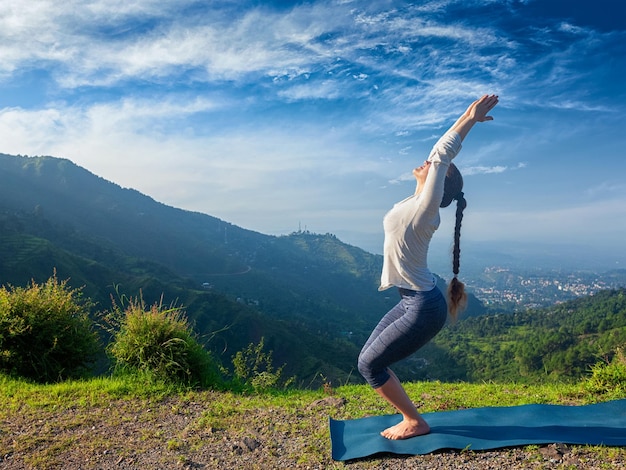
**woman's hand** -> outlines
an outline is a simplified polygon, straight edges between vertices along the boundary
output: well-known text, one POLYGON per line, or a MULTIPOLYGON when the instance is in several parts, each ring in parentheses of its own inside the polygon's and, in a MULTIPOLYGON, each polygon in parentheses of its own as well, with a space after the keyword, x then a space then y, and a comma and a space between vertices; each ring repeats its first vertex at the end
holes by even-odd
POLYGON ((498 96, 494 95, 485 95, 480 98, 472 103, 468 108, 465 114, 467 117, 477 122, 482 122, 494 120, 492 116, 487 115, 496 105, 498 102, 498 96))
POLYGON ((465 138, 475 123, 489 121, 493 120, 493 117, 487 114, 495 107, 498 102, 498 96, 494 95, 485 95, 472 103, 452 127, 451 129, 458 132, 462 140, 465 138))

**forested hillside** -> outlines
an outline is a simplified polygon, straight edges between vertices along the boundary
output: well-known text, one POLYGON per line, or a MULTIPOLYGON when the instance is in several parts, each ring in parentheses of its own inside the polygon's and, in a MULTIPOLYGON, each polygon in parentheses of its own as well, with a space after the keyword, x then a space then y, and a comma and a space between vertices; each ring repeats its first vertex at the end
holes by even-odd
POLYGON ((414 374, 422 378, 434 378, 444 381, 462 380, 472 382, 491 381, 540 382, 576 380, 589 374, 593 365, 602 362, 608 363, 619 348, 626 349, 626 289, 602 291, 595 295, 574 300, 547 308, 515 313, 498 314, 467 318, 443 330, 427 348, 411 360, 414 374))
MULTIPOLYGON (((95 302, 94 317, 98 317, 99 313, 112 308, 112 302, 123 303, 130 297, 142 297, 148 304, 158 302, 183 307, 201 340, 227 367, 235 353, 264 337, 266 346, 272 350, 277 364, 287 364, 285 372, 298 377, 305 385, 323 376, 338 381, 347 379, 358 351, 354 344, 329 334, 316 334, 308 328, 300 329, 294 324, 262 313, 256 308, 213 289, 204 289, 192 280, 180 277, 162 265, 149 261, 126 256, 114 249, 104 250, 74 233, 59 233, 49 223, 40 229, 52 239, 65 236, 67 244, 73 244, 84 251, 102 252, 102 259, 96 260, 75 254, 56 245, 48 239, 26 233, 30 223, 35 223, 29 215, 9 215, 0 213, 0 277, 2 285, 25 286, 32 280, 39 282, 48 278, 56 271, 59 279, 68 279, 73 287, 82 287, 82 294, 95 302)), ((98 366, 103 372, 107 366, 104 360, 98 366)))

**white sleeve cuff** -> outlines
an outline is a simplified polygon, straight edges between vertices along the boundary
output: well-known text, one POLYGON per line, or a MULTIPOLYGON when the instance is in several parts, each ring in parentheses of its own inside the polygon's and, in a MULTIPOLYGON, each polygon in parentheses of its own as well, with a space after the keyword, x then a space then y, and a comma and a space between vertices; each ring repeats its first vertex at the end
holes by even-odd
POLYGON ((434 162, 439 162, 449 164, 452 159, 458 154, 462 146, 462 140, 457 131, 449 130, 440 138, 431 151, 427 161, 434 162))

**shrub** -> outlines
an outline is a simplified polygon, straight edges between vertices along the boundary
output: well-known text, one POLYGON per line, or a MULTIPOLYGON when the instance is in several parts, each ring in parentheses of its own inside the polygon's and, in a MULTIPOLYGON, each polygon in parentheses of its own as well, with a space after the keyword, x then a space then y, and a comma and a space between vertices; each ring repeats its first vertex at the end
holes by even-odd
POLYGON ((617 348, 616 353, 610 362, 606 363, 598 363, 592 367, 592 374, 586 383, 588 389, 593 392, 599 393, 626 391, 626 355, 623 348, 617 348))
POLYGON ((39 382, 51 382, 71 378, 85 377, 99 350, 98 338, 93 328, 93 323, 89 316, 89 309, 93 306, 88 299, 83 299, 79 289, 69 289, 66 281, 58 282, 56 273, 43 284, 38 284, 34 281, 26 288, 8 286, 0 288, 0 369, 10 374, 32 379, 39 382))
POLYGON ((264 352, 264 337, 260 341, 256 346, 252 343, 245 349, 236 353, 232 360, 234 368, 235 378, 245 385, 250 386, 257 391, 261 391, 280 388, 286 388, 293 383, 294 378, 282 380, 283 365, 275 371, 272 360, 273 352, 264 352))
POLYGON ((108 324, 113 325, 113 339, 106 349, 115 362, 116 372, 135 372, 151 376, 155 379, 171 383, 180 383, 193 386, 214 387, 221 383, 219 370, 211 355, 197 340, 182 310, 174 307, 166 309, 160 304, 155 304, 147 309, 142 299, 131 299, 123 312, 114 305, 114 309, 107 317, 108 324))

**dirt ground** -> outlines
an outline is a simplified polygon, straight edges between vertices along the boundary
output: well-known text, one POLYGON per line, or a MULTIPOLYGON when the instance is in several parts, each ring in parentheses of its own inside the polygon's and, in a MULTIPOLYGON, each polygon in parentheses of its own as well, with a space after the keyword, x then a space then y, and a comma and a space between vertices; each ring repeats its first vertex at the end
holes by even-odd
POLYGON ((328 416, 333 415, 342 404, 341 400, 333 397, 312 402, 299 411, 263 408, 241 413, 225 410, 220 411, 222 418, 230 414, 232 418, 222 422, 212 419, 209 410, 218 408, 210 393, 197 400, 189 400, 176 397, 149 402, 139 400, 120 400, 103 407, 78 406, 70 409, 33 409, 29 407, 0 416, 0 468, 6 470, 39 469, 141 469, 324 469, 335 468, 360 469, 498 469, 626 469, 626 450, 614 448, 593 448, 557 444, 485 452, 447 451, 421 456, 378 455, 372 458, 345 462, 334 462, 330 455, 330 441, 328 431, 328 416))

